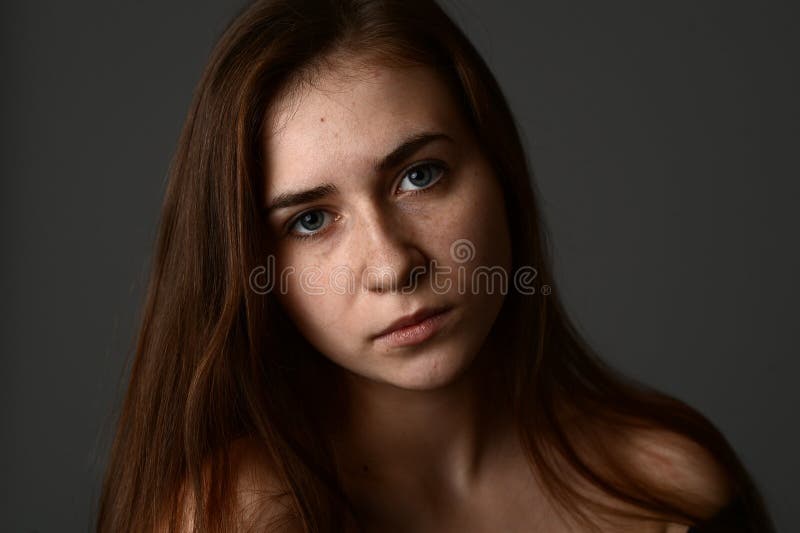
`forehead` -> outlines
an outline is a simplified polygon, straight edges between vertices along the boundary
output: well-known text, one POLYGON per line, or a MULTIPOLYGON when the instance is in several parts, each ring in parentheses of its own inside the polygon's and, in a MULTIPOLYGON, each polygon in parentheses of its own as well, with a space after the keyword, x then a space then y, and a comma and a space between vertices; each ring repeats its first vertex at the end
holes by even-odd
POLYGON ((441 73, 428 66, 393 67, 377 65, 366 67, 344 63, 321 72, 311 80, 285 96, 278 98, 265 117, 264 137, 266 186, 267 191, 281 191, 332 179, 337 171, 350 173, 366 171, 400 140, 420 131, 439 131, 456 138, 466 133, 464 120, 450 90, 441 73))

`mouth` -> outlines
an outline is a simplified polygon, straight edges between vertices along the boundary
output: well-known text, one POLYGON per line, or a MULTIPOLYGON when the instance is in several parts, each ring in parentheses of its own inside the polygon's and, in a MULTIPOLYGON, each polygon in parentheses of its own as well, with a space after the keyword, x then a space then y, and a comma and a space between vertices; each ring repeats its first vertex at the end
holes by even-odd
POLYGON ((424 308, 396 320, 388 327, 373 337, 374 341, 393 346, 406 346, 421 343, 436 334, 441 328, 449 316, 452 306, 441 306, 434 308, 424 308))

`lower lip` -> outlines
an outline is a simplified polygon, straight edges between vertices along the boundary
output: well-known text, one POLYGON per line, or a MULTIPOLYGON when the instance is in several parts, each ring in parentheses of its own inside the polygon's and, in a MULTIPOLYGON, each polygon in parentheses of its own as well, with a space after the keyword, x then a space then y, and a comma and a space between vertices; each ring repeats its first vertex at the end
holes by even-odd
POLYGON ((376 341, 389 346, 396 347, 415 345, 421 343, 434 336, 442 327, 452 311, 448 309, 415 324, 398 329, 384 335, 377 337, 376 341))

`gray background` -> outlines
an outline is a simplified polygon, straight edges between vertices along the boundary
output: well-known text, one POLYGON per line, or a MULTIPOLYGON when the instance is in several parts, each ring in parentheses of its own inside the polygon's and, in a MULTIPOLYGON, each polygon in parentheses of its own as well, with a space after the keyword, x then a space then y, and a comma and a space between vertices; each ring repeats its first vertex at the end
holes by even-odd
MULTIPOLYGON (((493 66, 515 110, 530 153, 556 246, 559 289, 582 330, 606 357, 631 374, 695 405, 725 433, 764 491, 781 531, 800 523, 795 484, 798 473, 797 375, 798 169, 799 114, 798 13, 788 2, 600 2, 589 0, 508 3, 450 0, 447 4, 493 66)), ((125 358, 134 332, 169 161, 196 81, 214 41, 242 2, 45 2, 5 2, 0 9, 2 49, 2 306, 0 531, 78 531, 89 530, 125 358)))

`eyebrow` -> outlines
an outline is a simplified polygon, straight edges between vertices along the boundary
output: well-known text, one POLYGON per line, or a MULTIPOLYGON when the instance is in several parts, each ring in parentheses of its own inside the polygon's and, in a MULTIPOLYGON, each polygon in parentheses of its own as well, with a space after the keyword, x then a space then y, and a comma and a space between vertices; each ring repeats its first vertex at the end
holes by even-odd
MULTIPOLYGON (((428 144, 438 140, 447 140, 454 143, 452 138, 444 133, 432 132, 421 132, 407 138, 388 154, 377 161, 375 167, 378 172, 383 173, 395 167, 428 144)), ((317 201, 338 192, 338 188, 333 184, 327 182, 310 189, 283 193, 276 195, 263 210, 266 215, 276 210, 317 201)))

